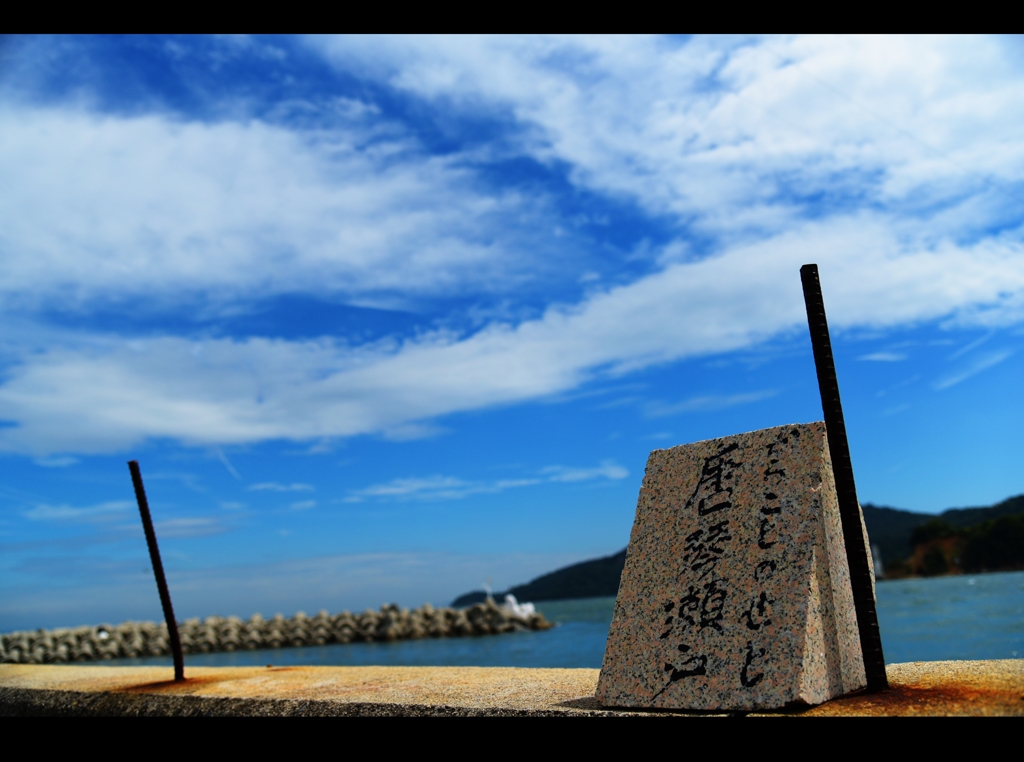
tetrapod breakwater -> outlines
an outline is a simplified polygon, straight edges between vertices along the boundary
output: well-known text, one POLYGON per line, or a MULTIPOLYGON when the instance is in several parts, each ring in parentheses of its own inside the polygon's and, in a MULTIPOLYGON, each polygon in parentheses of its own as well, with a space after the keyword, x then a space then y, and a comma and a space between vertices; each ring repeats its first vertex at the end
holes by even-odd
MULTIPOLYGON (((553 626, 539 613, 523 614, 489 600, 464 609, 435 608, 428 604, 415 609, 401 608, 395 604, 383 605, 379 612, 368 609, 358 615, 346 611, 333 615, 323 609, 313 617, 299 612, 289 619, 279 614, 267 619, 256 613, 246 621, 236 616, 188 619, 178 624, 183 653, 194 653, 308 646, 338 643, 389 641, 424 638, 479 636, 530 630, 545 630, 553 626)), ((106 624, 47 630, 21 631, 0 635, 0 662, 30 664, 88 661, 168 655, 170 650, 166 623, 128 621, 118 625, 106 624)))

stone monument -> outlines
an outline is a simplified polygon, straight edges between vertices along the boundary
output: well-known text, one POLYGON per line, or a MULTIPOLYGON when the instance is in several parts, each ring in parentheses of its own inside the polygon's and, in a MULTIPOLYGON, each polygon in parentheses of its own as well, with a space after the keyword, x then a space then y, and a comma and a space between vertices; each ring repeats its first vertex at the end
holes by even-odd
POLYGON ((747 710, 777 708, 793 703, 814 705, 867 685, 832 467, 824 422, 773 428, 651 452, 645 472, 597 690, 597 699, 608 706, 708 710, 747 710))

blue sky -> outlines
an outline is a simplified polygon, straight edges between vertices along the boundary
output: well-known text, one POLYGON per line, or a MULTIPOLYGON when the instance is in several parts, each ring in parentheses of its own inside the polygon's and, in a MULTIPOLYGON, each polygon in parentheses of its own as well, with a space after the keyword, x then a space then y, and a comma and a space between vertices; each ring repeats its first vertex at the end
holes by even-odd
POLYGON ((125 461, 140 460, 179 616, 447 603, 490 577, 496 589, 625 546, 649 450, 791 422, 821 419, 797 270, 808 261, 820 265, 861 500, 926 512, 989 503, 1023 492, 1024 244, 1024 46, 1013 38, 550 38, 4 37, 0 45, 0 630, 160 616, 125 461))

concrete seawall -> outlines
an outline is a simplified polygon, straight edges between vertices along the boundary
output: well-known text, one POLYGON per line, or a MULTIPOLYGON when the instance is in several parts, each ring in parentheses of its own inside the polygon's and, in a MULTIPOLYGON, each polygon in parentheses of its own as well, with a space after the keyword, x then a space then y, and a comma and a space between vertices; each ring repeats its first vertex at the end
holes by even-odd
MULTIPOLYGON (((534 669, 462 667, 283 667, 187 668, 187 681, 174 684, 170 668, 0 664, 0 716, 501 716, 640 715, 659 718, 708 716, 716 713, 638 712, 605 709, 594 699, 598 669, 534 669)), ((1024 716, 1024 660, 995 661, 921 662, 887 666, 891 690, 880 694, 846 696, 813 708, 795 707, 770 714, 778 716, 862 716, 893 715, 946 716, 1024 716)))

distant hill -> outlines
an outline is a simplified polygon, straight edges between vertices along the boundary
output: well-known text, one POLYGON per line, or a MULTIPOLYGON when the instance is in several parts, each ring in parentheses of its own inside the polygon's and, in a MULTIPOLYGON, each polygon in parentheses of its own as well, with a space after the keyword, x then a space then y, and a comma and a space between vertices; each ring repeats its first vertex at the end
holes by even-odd
MULTIPOLYGON (((626 548, 611 556, 578 563, 549 573, 537 578, 526 584, 513 587, 505 591, 493 595, 500 602, 506 594, 512 594, 520 601, 563 600, 617 595, 620 577, 624 567, 626 548)), ((481 590, 464 594, 453 601, 452 607, 465 607, 484 600, 487 594, 481 590)))
POLYGON ((964 528, 1001 517, 1024 513, 1024 495, 1017 495, 990 507, 952 508, 937 515, 918 513, 900 509, 863 504, 862 508, 870 540, 873 545, 878 545, 884 564, 907 559, 912 553, 911 536, 914 529, 930 519, 939 518, 955 528, 964 528))
POLYGON ((871 545, 878 545, 883 565, 908 557, 912 551, 909 540, 914 529, 933 516, 900 509, 864 504, 862 509, 871 545))
MULTIPOLYGON (((613 555, 583 562, 550 572, 527 583, 493 595, 500 602, 509 592, 521 601, 563 600, 617 595, 620 575, 624 566, 626 549, 613 555)), ((888 507, 864 504, 862 508, 871 544, 879 546, 883 565, 907 559, 913 551, 911 536, 915 529, 936 516, 888 507)), ((969 508, 951 508, 937 515, 954 528, 964 528, 1002 517, 1024 513, 1024 495, 1017 495, 992 506, 969 508)), ((452 607, 464 607, 485 600, 485 591, 477 590, 458 597, 452 603, 452 607)))
POLYGON ((963 528, 984 521, 995 519, 1004 516, 1018 514, 1024 512, 1024 495, 1019 495, 1007 499, 990 507, 970 508, 960 508, 948 509, 938 516, 956 528, 963 528))

